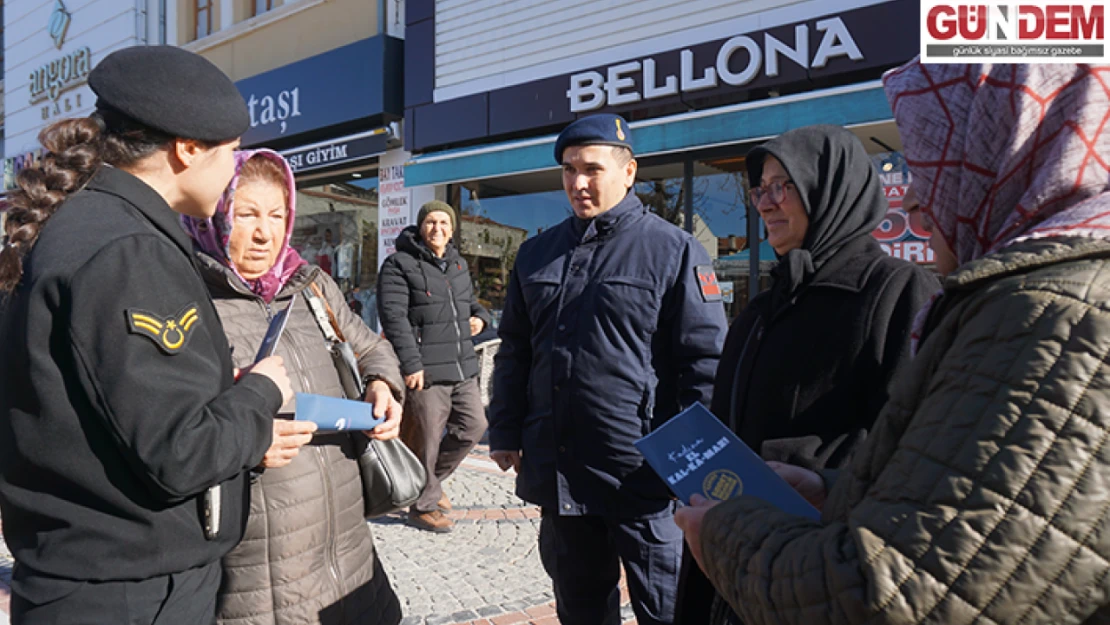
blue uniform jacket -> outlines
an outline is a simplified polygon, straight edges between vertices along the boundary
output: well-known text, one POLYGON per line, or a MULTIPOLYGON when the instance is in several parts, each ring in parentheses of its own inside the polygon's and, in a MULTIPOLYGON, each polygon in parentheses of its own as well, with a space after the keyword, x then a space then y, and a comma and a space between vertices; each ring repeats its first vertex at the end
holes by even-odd
POLYGON ((489 419, 491 450, 522 450, 522 464, 517 480, 517 494, 525 500, 566 515, 589 514, 628 518, 661 512, 669 506, 670 493, 632 444, 694 401, 708 405, 727 326, 720 298, 703 295, 696 268, 711 269, 711 262, 703 246, 689 234, 649 212, 632 192, 615 207, 593 219, 583 234, 574 216, 520 246, 498 332, 503 342, 497 355, 489 419))

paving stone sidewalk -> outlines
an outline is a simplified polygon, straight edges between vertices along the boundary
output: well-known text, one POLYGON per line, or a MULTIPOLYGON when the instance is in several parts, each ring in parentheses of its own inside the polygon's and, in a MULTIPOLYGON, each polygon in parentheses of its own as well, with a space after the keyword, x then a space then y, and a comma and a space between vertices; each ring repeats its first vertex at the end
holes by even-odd
MULTIPOLYGON (((538 553, 539 509, 520 500, 513 494, 514 474, 501 472, 488 458, 488 449, 481 445, 443 485, 454 507, 449 515, 457 524, 450 534, 436 534, 415 529, 405 524, 400 514, 373 521, 371 526, 381 559, 401 600, 405 616, 402 625, 508 625, 518 623, 557 624, 550 580, 543 569, 538 553)), ((627 624, 634 623, 625 590, 622 583, 622 615, 627 624)))

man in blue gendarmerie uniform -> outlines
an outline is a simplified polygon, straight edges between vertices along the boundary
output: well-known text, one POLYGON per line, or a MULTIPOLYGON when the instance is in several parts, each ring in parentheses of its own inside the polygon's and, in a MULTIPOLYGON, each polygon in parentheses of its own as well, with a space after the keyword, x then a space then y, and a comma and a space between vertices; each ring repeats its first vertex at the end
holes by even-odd
POLYGON ((628 122, 616 115, 595 115, 573 122, 559 136, 554 150, 574 216, 521 245, 510 283, 499 331, 502 342, 496 361, 490 417, 491 456, 503 470, 517 469, 517 495, 543 508, 539 548, 546 570, 553 579, 560 622, 582 625, 619 624, 619 565, 625 566, 633 609, 640 625, 672 624, 683 536, 671 519, 675 506, 668 491, 632 444, 694 401, 708 404, 727 323, 708 252, 691 235, 648 212, 632 190, 637 169, 628 122))

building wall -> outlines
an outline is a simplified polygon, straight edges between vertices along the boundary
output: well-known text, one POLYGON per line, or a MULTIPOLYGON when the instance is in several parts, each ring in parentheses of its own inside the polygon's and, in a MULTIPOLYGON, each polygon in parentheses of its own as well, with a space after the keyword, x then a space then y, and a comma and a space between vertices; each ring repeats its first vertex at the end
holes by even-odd
POLYGON ((462 215, 459 237, 460 251, 463 255, 499 259, 514 256, 521 243, 527 238, 528 233, 525 229, 503 224, 484 218, 467 215, 462 215))
POLYGON ((512 0, 435 0, 435 68, 436 102, 540 79, 619 58, 653 54, 714 37, 718 33, 730 33, 730 23, 756 13, 767 16, 797 0, 701 0, 695 3, 684 0, 612 0, 601 4, 593 0, 512 0))
POLYGON ((178 44, 209 59, 236 81, 263 73, 340 47, 379 34, 380 0, 289 0, 258 16, 251 16, 253 0, 214 0, 219 6, 214 21, 212 34, 199 40, 194 40, 195 1, 175 0, 176 30, 178 44))
MULTIPOLYGON (((719 256, 719 245, 718 238, 701 216, 695 213, 693 217, 693 230, 692 234, 705 249, 711 259, 716 260, 719 256)), ((680 214, 677 226, 681 228, 685 228, 685 219, 683 214, 680 214)))
POLYGON ((95 97, 82 79, 73 81, 72 88, 59 90, 55 97, 32 103, 31 90, 32 74, 45 64, 60 60, 87 46, 91 54, 89 69, 113 50, 137 44, 159 42, 159 4, 157 0, 138 2, 134 0, 63 0, 69 23, 59 49, 47 29, 55 9, 55 3, 41 0, 4 0, 4 63, 5 77, 4 106, 5 156, 10 157, 37 149, 37 134, 48 124, 64 118, 86 116, 94 109, 95 97))
POLYGON ((823 88, 867 82, 919 52, 917 29, 898 26, 916 23, 919 5, 911 0, 615 0, 600 3, 575 0, 555 3, 538 0, 407 0, 405 44, 405 146, 416 154, 555 133, 582 113, 619 112, 632 122, 718 108, 823 88))

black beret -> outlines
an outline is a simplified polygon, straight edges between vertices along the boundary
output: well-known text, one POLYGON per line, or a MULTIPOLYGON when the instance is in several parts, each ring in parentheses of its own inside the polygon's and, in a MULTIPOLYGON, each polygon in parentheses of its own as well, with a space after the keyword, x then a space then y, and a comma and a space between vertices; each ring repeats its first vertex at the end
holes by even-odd
POLYGON ((632 141, 631 131, 626 120, 618 115, 610 114, 598 114, 579 119, 567 126, 559 135, 556 141, 554 154, 557 163, 562 164, 563 153, 567 147, 579 145, 609 145, 625 147, 634 153, 632 141))
POLYGON ((97 108, 118 112, 140 124, 176 137, 218 143, 234 139, 245 133, 250 127, 250 118, 246 103, 230 78, 208 60, 194 53, 172 46, 136 46, 117 50, 106 57, 89 73, 88 84, 97 97, 97 108))

